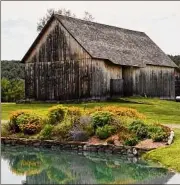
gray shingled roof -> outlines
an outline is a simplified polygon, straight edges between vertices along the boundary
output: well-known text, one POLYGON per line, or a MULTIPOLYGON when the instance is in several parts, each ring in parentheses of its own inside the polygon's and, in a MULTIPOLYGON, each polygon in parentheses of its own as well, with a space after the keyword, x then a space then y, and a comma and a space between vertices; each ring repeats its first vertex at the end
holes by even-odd
POLYGON ((143 66, 146 64, 156 65, 163 66, 177 67, 173 61, 148 37, 144 32, 134 31, 107 25, 91 22, 73 18, 68 17, 55 14, 55 16, 73 36, 89 53, 92 57, 97 58, 107 59, 116 64, 122 65, 137 66, 143 66))

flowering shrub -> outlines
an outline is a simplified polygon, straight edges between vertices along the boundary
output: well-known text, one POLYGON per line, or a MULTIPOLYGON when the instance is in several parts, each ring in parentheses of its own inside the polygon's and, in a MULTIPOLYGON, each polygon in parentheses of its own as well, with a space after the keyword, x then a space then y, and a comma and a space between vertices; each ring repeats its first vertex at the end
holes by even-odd
POLYGON ((67 115, 71 117, 80 117, 82 113, 82 109, 81 108, 72 106, 73 107, 68 107, 67 110, 67 115))
POLYGON ((11 130, 16 133, 21 131, 20 130, 20 129, 18 125, 18 117, 21 115, 25 115, 29 116, 31 113, 31 111, 27 110, 19 110, 12 112, 10 116, 10 121, 9 126, 10 124, 10 130, 11 130))
POLYGON ((49 109, 48 113, 49 123, 54 125, 55 124, 62 122, 66 114, 67 110, 67 108, 61 105, 56 105, 58 106, 54 106, 49 109))
POLYGON ((145 117, 144 115, 140 113, 135 109, 122 107, 112 106, 107 106, 103 108, 104 111, 108 111, 115 114, 115 115, 122 116, 132 117, 140 119, 144 119, 145 117))
POLYGON ((123 116, 139 119, 144 119, 145 117, 146 116, 140 113, 135 109, 122 107, 114 106, 106 106, 104 107, 95 107, 91 109, 86 110, 86 113, 89 114, 90 114, 97 111, 107 111, 113 113, 115 115, 119 116, 123 116))
POLYGON ((21 132, 25 133, 23 134, 27 134, 29 135, 38 133, 41 130, 42 126, 42 119, 38 116, 37 115, 28 113, 29 114, 22 114, 18 116, 16 122, 21 132))

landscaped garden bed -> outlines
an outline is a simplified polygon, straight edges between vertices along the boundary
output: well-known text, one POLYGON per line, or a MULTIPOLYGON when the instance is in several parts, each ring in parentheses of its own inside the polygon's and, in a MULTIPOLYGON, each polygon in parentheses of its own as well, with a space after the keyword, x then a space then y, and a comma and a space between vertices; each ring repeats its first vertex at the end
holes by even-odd
POLYGON ((125 149, 125 154, 129 152, 129 153, 133 154, 134 148, 138 149, 151 149, 166 145, 171 130, 167 127, 160 124, 146 122, 146 117, 134 109, 114 106, 96 107, 88 109, 76 107, 67 107, 60 104, 49 109, 47 114, 43 117, 29 110, 19 110, 12 112, 8 123, 3 124, 1 136, 2 136, 4 141, 8 139, 26 138, 26 143, 35 140, 39 142, 36 146, 45 144, 45 140, 51 140, 55 148, 54 143, 61 143, 59 146, 63 143, 69 144, 70 143, 86 143, 86 150, 93 151, 112 151, 112 154, 118 147, 125 149), (147 148, 143 143, 151 144, 152 148, 147 148), (128 146, 132 146, 129 149, 128 146))

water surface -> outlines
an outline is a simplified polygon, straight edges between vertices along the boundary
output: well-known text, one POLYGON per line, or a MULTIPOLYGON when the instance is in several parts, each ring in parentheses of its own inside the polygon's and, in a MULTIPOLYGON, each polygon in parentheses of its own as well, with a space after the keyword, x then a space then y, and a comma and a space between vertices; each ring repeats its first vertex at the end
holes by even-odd
MULTIPOLYGON (((41 149, 26 147, 16 146, 1 146, 1 183, 4 184, 72 184, 108 184, 112 183, 117 184, 164 184, 169 183, 176 174, 167 170, 167 169, 161 167, 156 164, 147 162, 136 158, 129 158, 125 156, 107 154, 101 153, 103 154, 91 153, 77 154, 76 152, 62 151, 54 151, 45 149, 41 149)), ((177 176, 177 181, 176 183, 180 182, 178 180, 179 176, 177 176)))

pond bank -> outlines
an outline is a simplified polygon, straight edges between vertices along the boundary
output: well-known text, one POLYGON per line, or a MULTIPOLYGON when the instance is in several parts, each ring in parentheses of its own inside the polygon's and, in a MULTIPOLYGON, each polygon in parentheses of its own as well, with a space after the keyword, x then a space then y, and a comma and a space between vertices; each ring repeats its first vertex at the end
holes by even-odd
POLYGON ((11 145, 13 146, 17 145, 30 146, 41 148, 49 148, 53 150, 68 150, 81 152, 85 151, 92 152, 103 152, 108 153, 125 155, 132 156, 140 156, 146 152, 151 150, 153 149, 141 148, 134 147, 128 146, 118 146, 111 144, 94 144, 96 145, 89 144, 85 142, 63 142, 51 140, 41 140, 35 139, 17 138, 1 137, 1 144, 7 145, 11 145))

